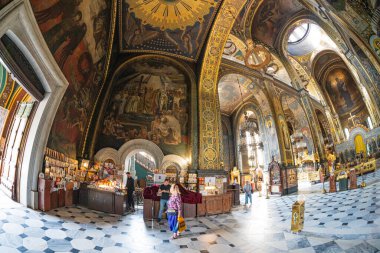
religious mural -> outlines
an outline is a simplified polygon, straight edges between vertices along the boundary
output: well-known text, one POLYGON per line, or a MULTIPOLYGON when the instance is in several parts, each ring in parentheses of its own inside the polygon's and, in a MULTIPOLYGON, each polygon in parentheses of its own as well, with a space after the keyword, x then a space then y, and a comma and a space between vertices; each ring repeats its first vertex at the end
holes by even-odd
POLYGON ((263 42, 269 46, 274 47, 274 42, 284 23, 297 12, 303 9, 303 6, 296 0, 267 0, 263 2, 256 13, 252 26, 252 37, 257 39, 263 42))
POLYGON ((292 141, 299 140, 296 144, 297 147, 292 148, 297 148, 301 147, 305 149, 306 155, 311 155, 314 151, 314 146, 310 128, 308 123, 306 114, 304 110, 299 102, 296 98, 288 96, 283 96, 282 101, 283 106, 286 119, 291 125, 294 131, 291 137, 292 141))
POLYGON ((133 139, 146 139, 155 143, 162 149, 165 154, 176 154, 185 156, 188 142, 188 127, 191 121, 189 117, 189 81, 185 74, 172 65, 159 58, 153 58, 148 60, 139 62, 132 65, 127 68, 118 79, 113 88, 111 97, 107 107, 102 129, 97 145, 97 150, 106 147, 112 147, 117 149, 126 142, 133 139))
POLYGON ((205 0, 201 1, 193 0, 179 0, 175 1, 169 0, 153 0, 149 1, 143 0, 121 0, 120 17, 119 25, 120 35, 120 47, 122 51, 128 52, 151 51, 160 51, 165 54, 176 55, 186 59, 193 60, 197 59, 211 24, 211 22, 220 4, 221 0, 205 0))
POLYGON ((41 31, 54 57, 69 83, 68 87, 59 108, 53 125, 48 143, 48 147, 66 154, 72 157, 76 157, 82 139, 96 99, 107 70, 109 54, 105 51, 109 48, 110 35, 112 28, 114 1, 98 0, 69 0, 47 1, 31 0, 31 5, 41 31))
POLYGON ((330 98, 332 103, 335 107, 339 115, 340 114, 344 114, 350 111, 362 101, 360 92, 355 83, 350 73, 346 69, 342 68, 338 68, 329 72, 326 77, 326 84, 325 88, 330 98))

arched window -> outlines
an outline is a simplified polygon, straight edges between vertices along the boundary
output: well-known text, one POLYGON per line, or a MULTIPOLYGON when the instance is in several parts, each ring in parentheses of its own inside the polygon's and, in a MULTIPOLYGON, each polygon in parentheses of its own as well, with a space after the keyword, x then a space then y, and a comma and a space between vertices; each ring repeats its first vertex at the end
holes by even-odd
POLYGON ((373 126, 371 118, 368 116, 367 118, 367 122, 370 129, 373 129, 373 126))
POLYGON ((350 136, 348 128, 344 128, 344 132, 347 140, 349 139, 349 134, 350 136))

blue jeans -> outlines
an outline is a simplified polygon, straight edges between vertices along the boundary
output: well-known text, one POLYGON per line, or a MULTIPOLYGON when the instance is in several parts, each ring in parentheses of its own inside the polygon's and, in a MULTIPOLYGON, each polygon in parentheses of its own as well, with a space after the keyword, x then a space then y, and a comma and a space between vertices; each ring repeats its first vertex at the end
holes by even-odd
POLYGON ((168 200, 164 199, 160 199, 160 207, 158 217, 158 219, 162 219, 162 215, 164 211, 165 207, 165 205, 167 209, 167 204, 168 200))
POLYGON ((245 204, 248 204, 248 198, 250 200, 250 204, 252 204, 252 194, 250 193, 245 193, 245 204))

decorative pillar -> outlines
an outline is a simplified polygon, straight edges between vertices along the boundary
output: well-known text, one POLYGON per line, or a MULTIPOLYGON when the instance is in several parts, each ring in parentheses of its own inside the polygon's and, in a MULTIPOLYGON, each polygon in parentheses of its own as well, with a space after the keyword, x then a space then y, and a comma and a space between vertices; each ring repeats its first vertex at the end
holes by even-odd
POLYGON ((316 148, 315 152, 319 152, 318 153, 320 160, 324 160, 326 158, 325 154, 323 138, 319 123, 314 109, 310 100, 310 97, 307 90, 302 88, 299 92, 303 108, 305 110, 309 125, 313 138, 314 145, 316 148))
POLYGON ((216 17, 208 39, 199 80, 199 124, 200 128, 199 143, 199 169, 204 170, 223 170, 221 158, 222 154, 221 125, 221 117, 218 96, 218 74, 223 52, 223 50, 235 20, 246 1, 242 0, 224 0, 216 17))
POLYGON ((326 117, 329 123, 330 130, 332 134, 333 139, 336 144, 340 143, 344 141, 344 135, 342 127, 340 123, 339 118, 335 118, 337 117, 337 114, 332 114, 329 107, 328 106, 324 106, 324 110, 326 115, 326 117))

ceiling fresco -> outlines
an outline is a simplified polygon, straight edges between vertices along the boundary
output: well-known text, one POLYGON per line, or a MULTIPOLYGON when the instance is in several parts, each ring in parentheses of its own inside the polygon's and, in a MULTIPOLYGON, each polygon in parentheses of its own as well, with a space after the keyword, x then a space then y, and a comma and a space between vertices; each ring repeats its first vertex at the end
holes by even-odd
POLYGON ((271 114, 269 103, 266 96, 262 90, 259 85, 255 85, 254 81, 249 78, 239 74, 229 74, 222 77, 219 82, 218 86, 218 90, 220 106, 221 112, 229 115, 233 113, 243 102, 247 102, 250 96, 253 96, 259 105, 263 115, 267 115, 271 114), (240 94, 239 83, 241 88, 241 92, 240 94))
POLYGON ((30 2, 40 29, 45 40, 52 54, 68 81, 69 85, 63 98, 55 118, 48 143, 48 147, 67 154, 71 157, 76 157, 85 130, 91 115, 94 105, 107 71, 112 42, 112 32, 116 9, 116 1, 100 0, 69 0, 47 1, 31 0, 30 2))
POLYGON ((196 0, 152 0, 148 1, 144 0, 120 0, 120 18, 119 22, 120 42, 120 50, 123 52, 156 52, 169 55, 173 55, 191 61, 196 61, 206 38, 212 22, 221 2, 220 0, 204 0, 200 1, 196 0))
POLYGON ((294 14, 303 9, 303 6, 296 0, 265 0, 259 7, 253 20, 251 31, 252 33, 252 37, 260 41, 273 48, 276 38, 283 26, 294 14))

